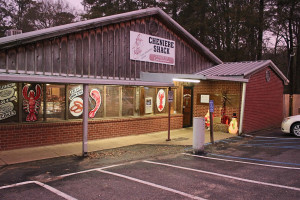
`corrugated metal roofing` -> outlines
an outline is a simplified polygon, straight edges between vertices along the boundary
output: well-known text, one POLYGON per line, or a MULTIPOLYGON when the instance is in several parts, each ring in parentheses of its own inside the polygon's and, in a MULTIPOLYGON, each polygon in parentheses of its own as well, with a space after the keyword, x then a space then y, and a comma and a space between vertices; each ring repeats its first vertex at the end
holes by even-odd
POLYGON ((29 43, 53 37, 56 37, 67 34, 84 30, 86 30, 111 24, 123 22, 134 19, 143 17, 157 15, 167 23, 170 27, 170 28, 176 32, 182 37, 186 39, 190 42, 213 62, 216 64, 220 64, 223 62, 217 57, 206 47, 195 38, 187 31, 175 21, 167 14, 159 8, 149 8, 125 13, 109 16, 78 22, 44 29, 25 33, 6 37, 0 38, 0 49, 9 48, 15 46, 29 43))
POLYGON ((217 65, 213 67, 197 73, 195 74, 199 75, 212 76, 216 76, 227 77, 225 76, 234 77, 242 77, 247 79, 250 75, 263 68, 268 66, 271 67, 286 84, 289 82, 288 80, 284 75, 276 66, 271 60, 263 60, 259 61, 254 61, 236 62, 224 63, 217 65))

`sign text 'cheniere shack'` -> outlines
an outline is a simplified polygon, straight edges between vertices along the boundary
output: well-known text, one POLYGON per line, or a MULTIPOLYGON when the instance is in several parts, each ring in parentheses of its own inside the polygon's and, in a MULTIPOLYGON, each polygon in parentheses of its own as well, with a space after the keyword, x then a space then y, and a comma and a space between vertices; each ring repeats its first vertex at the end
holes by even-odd
POLYGON ((175 41, 170 40, 158 37, 140 33, 138 32, 130 31, 130 59, 132 60, 136 60, 148 62, 159 63, 164 64, 175 65, 175 41))

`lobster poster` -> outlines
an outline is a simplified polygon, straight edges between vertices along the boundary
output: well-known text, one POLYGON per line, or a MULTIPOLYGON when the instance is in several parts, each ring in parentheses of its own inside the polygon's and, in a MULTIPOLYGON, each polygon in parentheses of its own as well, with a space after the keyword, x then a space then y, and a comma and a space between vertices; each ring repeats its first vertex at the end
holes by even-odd
POLYGON ((7 84, 0 86, 0 120, 3 120, 11 117, 16 115, 16 111, 14 109, 14 101, 17 101, 16 94, 15 96, 16 88, 16 84, 14 83, 9 83, 11 84, 7 84))
POLYGON ((36 85, 34 89, 29 89, 30 85, 31 84, 27 84, 23 87, 22 91, 23 99, 23 108, 27 114, 26 119, 27 122, 30 122, 37 121, 37 114, 38 116, 41 100, 42 90, 40 85, 38 84, 36 85))
POLYGON ((164 90, 162 89, 160 89, 157 94, 156 102, 158 111, 161 112, 162 112, 165 106, 166 99, 166 95, 164 90))

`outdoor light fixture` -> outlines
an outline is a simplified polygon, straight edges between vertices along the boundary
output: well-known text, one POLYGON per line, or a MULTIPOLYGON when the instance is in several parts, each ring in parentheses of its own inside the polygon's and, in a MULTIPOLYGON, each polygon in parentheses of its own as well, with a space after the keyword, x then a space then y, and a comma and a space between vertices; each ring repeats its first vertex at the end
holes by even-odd
POLYGON ((201 81, 199 80, 191 79, 187 79, 173 78, 173 81, 183 82, 187 82, 198 83, 201 81))

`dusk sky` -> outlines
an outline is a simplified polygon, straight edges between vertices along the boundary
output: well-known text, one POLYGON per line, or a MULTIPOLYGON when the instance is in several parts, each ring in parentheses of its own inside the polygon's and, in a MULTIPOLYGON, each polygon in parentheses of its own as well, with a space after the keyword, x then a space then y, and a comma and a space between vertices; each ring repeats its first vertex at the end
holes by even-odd
POLYGON ((68 2, 71 7, 74 7, 79 10, 83 11, 83 6, 81 4, 82 0, 66 0, 66 2, 68 2))

